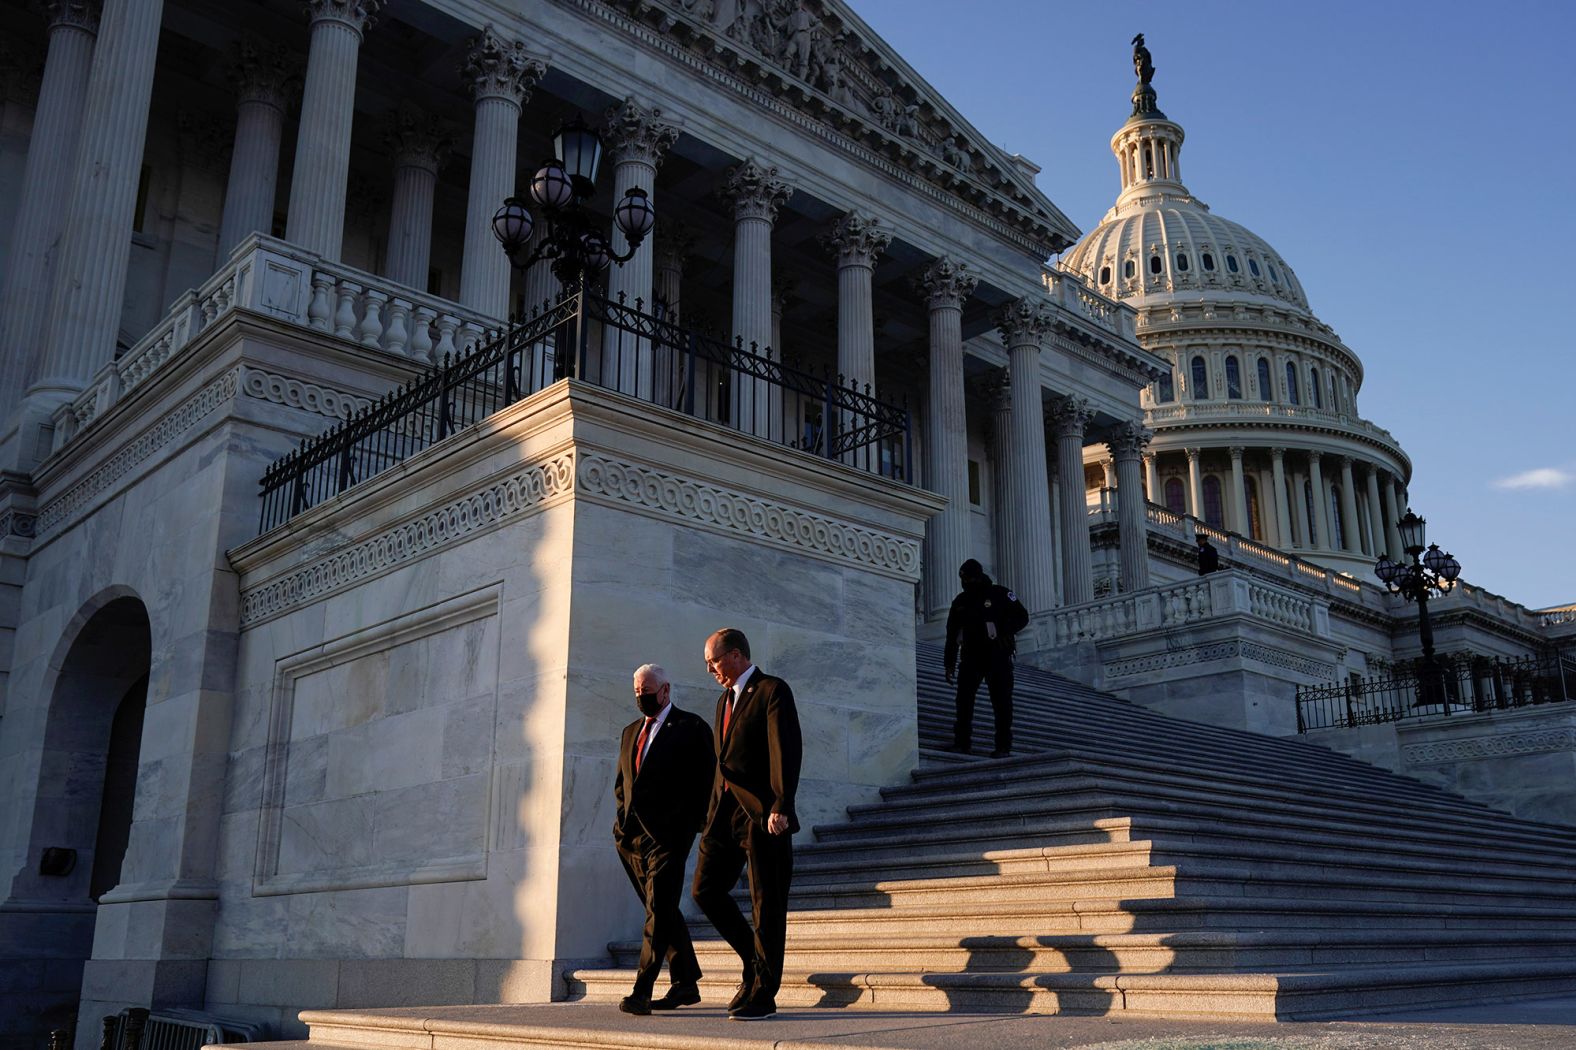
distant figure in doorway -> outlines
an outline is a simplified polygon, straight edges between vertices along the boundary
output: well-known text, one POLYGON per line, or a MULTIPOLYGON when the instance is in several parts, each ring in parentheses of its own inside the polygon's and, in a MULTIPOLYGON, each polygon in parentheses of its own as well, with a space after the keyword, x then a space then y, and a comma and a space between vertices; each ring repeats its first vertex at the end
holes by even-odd
POLYGON ((802 757, 802 738, 792 691, 784 680, 764 673, 751 660, 749 641, 741 631, 727 627, 708 636, 704 650, 705 665, 725 692, 718 698, 715 724, 716 776, 702 836, 692 892, 696 903, 743 962, 743 981, 729 1005, 729 1019, 745 1021, 768 1018, 776 1012, 775 997, 781 982, 786 936, 786 915, 792 867, 792 834, 800 829, 794 805, 802 757), (730 895, 747 862, 754 930, 730 895))
POLYGON ((710 727, 697 715, 678 709, 670 701, 671 686, 666 672, 656 664, 644 664, 633 673, 635 702, 643 717, 623 728, 614 790, 616 806, 614 837, 620 859, 646 911, 635 987, 618 1005, 622 1012, 638 1015, 698 1003, 700 971, 687 925, 679 907, 688 853, 704 820, 712 784, 715 761, 710 727), (662 998, 652 1000, 652 992, 665 957, 671 986, 662 998))
POLYGON ((1198 535, 1198 560, 1199 564, 1198 573, 1202 576, 1220 570, 1220 564, 1218 551, 1211 543, 1208 537, 1204 535, 1198 535))
POLYGON ((991 758, 1007 757, 1012 748, 1013 655, 1015 651, 1015 635, 1027 625, 1029 614, 1010 589, 992 582, 976 559, 968 559, 958 569, 962 590, 952 603, 948 618, 944 659, 947 682, 956 681, 956 711, 952 751, 971 754, 973 713, 977 691, 982 679, 988 685, 994 718, 995 744, 991 758))

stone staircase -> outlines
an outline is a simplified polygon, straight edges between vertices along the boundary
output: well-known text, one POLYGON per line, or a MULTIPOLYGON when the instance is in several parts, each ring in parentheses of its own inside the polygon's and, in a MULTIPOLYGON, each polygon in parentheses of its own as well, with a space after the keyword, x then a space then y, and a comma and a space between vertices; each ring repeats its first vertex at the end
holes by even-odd
MULTIPOLYGON (((1313 745, 1171 719, 1045 672, 1019 667, 1014 758, 991 760, 946 754, 953 705, 936 647, 919 647, 920 768, 906 785, 883 789, 880 803, 850 808, 847 822, 814 828, 814 840, 798 843, 781 1007, 820 1005, 906 1010, 1117 1014, 1254 1019, 1329 1017, 1398 1007, 1559 994, 1576 987, 1576 829, 1527 822, 1313 745)), ((565 998, 612 1002, 629 991, 638 942, 610 945, 614 968, 576 971, 566 976, 565 998)), ((707 1004, 726 1002, 739 978, 739 963, 703 925, 697 931, 707 1004)), ((974 739, 990 740, 990 710, 982 695, 974 739)))

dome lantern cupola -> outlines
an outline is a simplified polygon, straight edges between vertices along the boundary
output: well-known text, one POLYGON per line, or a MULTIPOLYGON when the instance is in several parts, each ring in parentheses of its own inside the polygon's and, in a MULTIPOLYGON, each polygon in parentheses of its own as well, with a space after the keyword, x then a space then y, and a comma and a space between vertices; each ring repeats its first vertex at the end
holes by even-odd
POLYGON ((1118 200, 1119 205, 1131 195, 1188 194, 1180 179, 1178 156, 1185 135, 1181 126, 1167 119, 1157 106, 1157 96, 1152 84, 1154 67, 1142 33, 1133 38, 1134 52, 1133 59, 1138 81, 1132 96, 1133 114, 1111 139, 1111 148, 1117 159, 1121 175, 1122 193, 1118 200))

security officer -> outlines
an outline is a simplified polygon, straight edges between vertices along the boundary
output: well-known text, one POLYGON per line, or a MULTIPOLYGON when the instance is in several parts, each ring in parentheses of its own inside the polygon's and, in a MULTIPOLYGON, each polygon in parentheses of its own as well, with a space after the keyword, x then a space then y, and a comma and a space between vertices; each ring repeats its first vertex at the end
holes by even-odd
POLYGON ((1012 709, 1014 636, 1028 623, 1028 612, 1012 591, 991 581, 976 559, 967 559, 958 570, 963 591, 953 600, 949 613, 944 657, 947 681, 953 682, 956 667, 956 715, 952 751, 970 754, 975 696, 982 680, 987 681, 994 715, 995 745, 991 758, 1009 756, 1012 746, 1012 709))

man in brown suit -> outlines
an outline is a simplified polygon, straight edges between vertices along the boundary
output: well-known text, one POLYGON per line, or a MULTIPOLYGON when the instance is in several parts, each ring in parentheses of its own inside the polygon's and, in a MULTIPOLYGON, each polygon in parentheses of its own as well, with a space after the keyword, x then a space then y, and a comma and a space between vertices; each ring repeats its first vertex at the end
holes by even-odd
POLYGON ((717 767, 693 885, 693 899, 743 962, 743 981, 728 1010, 731 1020, 759 1020, 776 1012, 775 996, 781 982, 786 933, 786 912, 792 868, 791 835, 800 828, 794 807, 802 754, 802 739, 792 692, 785 680, 762 673, 751 661, 748 641, 740 630, 726 627, 710 636, 704 645, 707 668, 725 689, 718 701, 714 726, 717 767), (730 894, 747 862, 754 924, 753 931, 730 894))
POLYGON ((639 1015, 698 1003, 701 972, 679 904, 687 856, 707 811, 715 763, 711 729, 702 718, 671 705, 669 677, 659 665, 645 664, 633 673, 636 703, 643 716, 623 729, 614 789, 616 808, 614 839, 623 865, 646 910, 641 952, 633 991, 618 1004, 623 1012, 639 1015), (665 956, 671 984, 665 996, 653 1001, 651 995, 665 956))

